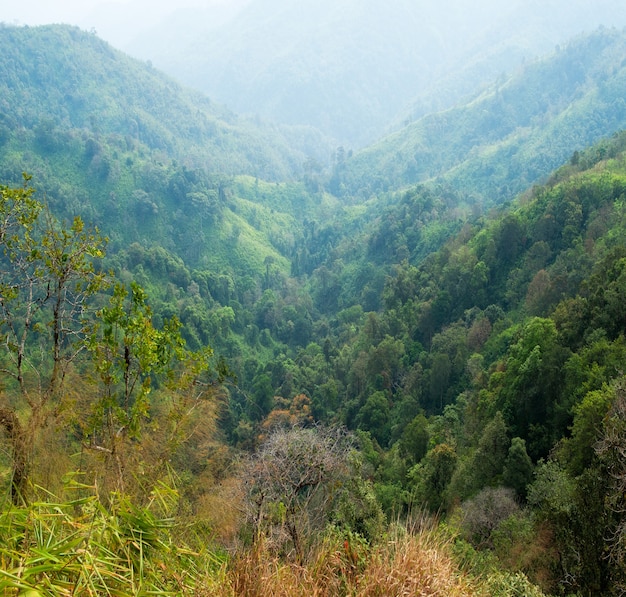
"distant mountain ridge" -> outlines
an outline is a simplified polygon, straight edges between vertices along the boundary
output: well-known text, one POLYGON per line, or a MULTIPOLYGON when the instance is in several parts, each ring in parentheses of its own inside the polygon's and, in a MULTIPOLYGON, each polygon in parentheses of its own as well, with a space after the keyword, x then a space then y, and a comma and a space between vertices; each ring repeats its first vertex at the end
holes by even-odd
POLYGON ((541 180, 571 156, 574 151, 582 149, 626 126, 626 33, 615 30, 601 29, 590 35, 579 37, 547 57, 527 64, 512 77, 500 79, 492 88, 468 104, 425 116, 349 158, 335 170, 335 185, 344 189, 346 193, 374 193, 430 180, 450 185, 471 203, 501 203, 541 180))
POLYGON ((552 50, 575 35, 603 26, 626 26, 626 5, 616 0, 532 2, 517 0, 504 3, 493 0, 469 4, 460 0, 444 0, 440 2, 416 2, 409 0, 298 0, 251 0, 231 19, 215 28, 209 12, 188 11, 178 24, 180 35, 173 36, 171 20, 151 33, 152 43, 147 34, 126 49, 136 55, 151 59, 159 67, 240 113, 257 113, 276 122, 313 125, 353 149, 370 143, 406 116, 418 117, 464 102, 501 73, 511 72, 522 63, 552 50))

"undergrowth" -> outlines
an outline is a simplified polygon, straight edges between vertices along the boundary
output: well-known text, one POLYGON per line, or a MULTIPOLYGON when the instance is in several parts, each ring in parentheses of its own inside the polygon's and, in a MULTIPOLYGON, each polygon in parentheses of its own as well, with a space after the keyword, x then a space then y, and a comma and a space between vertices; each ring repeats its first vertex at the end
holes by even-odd
POLYGON ((227 555, 212 543, 205 528, 202 535, 195 535, 192 524, 184 524, 172 516, 178 497, 176 491, 160 485, 145 505, 137 506, 124 496, 113 494, 102 500, 83 486, 88 495, 65 501, 42 500, 23 507, 7 505, 0 515, 0 596, 94 596, 187 595, 201 597, 349 597, 438 596, 443 597, 525 595, 541 597, 542 593, 522 575, 491 574, 488 578, 474 576, 459 565, 453 554, 453 540, 432 526, 411 531, 400 525, 394 525, 378 544, 370 545, 357 535, 333 529, 327 532, 305 562, 297 563, 274 554, 262 538, 227 555))

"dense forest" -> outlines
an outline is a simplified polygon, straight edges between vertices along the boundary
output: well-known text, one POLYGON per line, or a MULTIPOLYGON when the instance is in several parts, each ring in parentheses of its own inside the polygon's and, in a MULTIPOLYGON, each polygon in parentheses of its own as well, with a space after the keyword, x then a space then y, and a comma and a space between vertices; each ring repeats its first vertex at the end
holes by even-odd
POLYGON ((244 595, 621 595, 625 585, 626 307, 626 111, 624 107, 624 33, 603 29, 575 40, 482 93, 464 106, 425 116, 361 152, 333 146, 320 132, 242 118, 104 43, 95 35, 69 26, 0 27, 0 490, 0 586, 6 595, 145 594, 244 595))

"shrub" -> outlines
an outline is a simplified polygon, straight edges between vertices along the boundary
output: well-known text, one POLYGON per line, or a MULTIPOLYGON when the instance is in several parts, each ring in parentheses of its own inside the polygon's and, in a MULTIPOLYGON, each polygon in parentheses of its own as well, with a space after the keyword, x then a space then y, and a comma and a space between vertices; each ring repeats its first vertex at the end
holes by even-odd
POLYGON ((514 573, 516 574, 498 572, 489 576, 486 583, 487 590, 490 597, 545 597, 544 593, 536 586, 531 583, 523 573, 514 573))
POLYGON ((519 506, 515 500, 515 493, 511 488, 493 488, 489 487, 484 489, 473 498, 469 500, 462 505, 463 516, 462 525, 463 532, 468 540, 478 547, 492 546, 492 533, 503 521, 519 511, 519 506))

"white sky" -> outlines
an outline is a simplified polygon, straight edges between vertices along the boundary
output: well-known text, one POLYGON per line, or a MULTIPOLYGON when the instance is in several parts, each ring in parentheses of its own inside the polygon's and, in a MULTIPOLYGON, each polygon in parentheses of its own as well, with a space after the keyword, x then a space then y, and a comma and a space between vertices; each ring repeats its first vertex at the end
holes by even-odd
MULTIPOLYGON (((84 18, 99 4, 103 4, 103 0, 0 0, 0 20, 10 23, 16 22, 20 24, 36 25, 59 22, 77 24, 84 18)), ((132 0, 110 0, 113 4, 124 5, 132 0)))
POLYGON ((0 0, 0 22, 31 26, 54 23, 65 23, 75 25, 87 30, 95 29, 99 36, 120 48, 132 37, 132 33, 155 25, 177 10, 190 6, 226 5, 239 0, 0 0))

